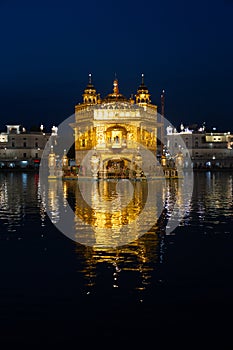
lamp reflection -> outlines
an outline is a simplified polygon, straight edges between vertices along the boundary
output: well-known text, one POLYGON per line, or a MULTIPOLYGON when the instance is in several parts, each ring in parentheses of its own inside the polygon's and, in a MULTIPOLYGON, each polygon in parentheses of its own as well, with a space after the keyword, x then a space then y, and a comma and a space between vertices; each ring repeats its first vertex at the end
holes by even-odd
POLYGON ((48 187, 48 208, 50 212, 51 216, 50 217, 53 224, 54 222, 54 224, 58 222, 60 218, 59 211, 60 202, 59 199, 59 190, 61 187, 61 181, 49 180, 48 187))

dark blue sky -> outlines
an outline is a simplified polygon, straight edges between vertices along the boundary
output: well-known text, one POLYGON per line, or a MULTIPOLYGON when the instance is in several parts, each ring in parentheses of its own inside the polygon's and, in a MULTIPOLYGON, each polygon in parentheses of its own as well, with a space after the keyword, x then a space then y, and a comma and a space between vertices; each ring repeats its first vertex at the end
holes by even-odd
POLYGON ((233 0, 193 1, 182 0, 140 1, 53 1, 15 1, 0 0, 1 49, 0 108, 0 130, 4 129, 6 123, 18 123, 28 127, 32 125, 57 125, 74 112, 74 105, 82 100, 82 94, 88 80, 89 71, 93 74, 93 82, 101 97, 112 91, 112 83, 116 72, 119 82, 120 92, 129 97, 131 93, 135 94, 141 80, 141 73, 145 73, 145 82, 151 93, 152 102, 158 105, 160 111, 160 95, 163 88, 166 92, 165 112, 167 117, 174 125, 206 122, 207 125, 233 131, 233 0))

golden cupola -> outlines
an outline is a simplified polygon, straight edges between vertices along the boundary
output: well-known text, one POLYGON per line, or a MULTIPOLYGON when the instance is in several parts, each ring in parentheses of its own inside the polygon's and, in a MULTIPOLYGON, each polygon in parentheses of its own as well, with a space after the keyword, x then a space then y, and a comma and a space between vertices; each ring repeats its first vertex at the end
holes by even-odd
POLYGON ((91 105, 96 104, 100 102, 100 94, 97 94, 96 89, 95 89, 93 84, 92 83, 92 76, 93 75, 89 74, 89 80, 87 85, 82 96, 83 96, 83 103, 89 105, 91 105))
POLYGON ((113 92, 109 94, 104 98, 104 102, 121 102, 128 101, 128 99, 119 92, 118 80, 116 77, 113 83, 113 92))
POLYGON ((135 96, 136 100, 136 103, 142 106, 145 106, 151 103, 149 91, 144 82, 144 74, 142 74, 142 80, 140 86, 138 88, 137 92, 135 96))

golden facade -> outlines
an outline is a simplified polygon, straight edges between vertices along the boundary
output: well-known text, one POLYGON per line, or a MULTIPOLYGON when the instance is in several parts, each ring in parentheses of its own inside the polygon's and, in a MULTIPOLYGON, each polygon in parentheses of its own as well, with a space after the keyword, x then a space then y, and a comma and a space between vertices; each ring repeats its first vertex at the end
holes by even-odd
POLYGON ((91 80, 91 75, 89 75, 89 82, 83 94, 83 102, 75 106, 75 122, 72 126, 75 134, 75 156, 77 165, 81 165, 88 152, 95 150, 98 154, 99 159, 98 168, 99 174, 107 171, 115 173, 123 169, 128 169, 132 168, 132 163, 136 153, 140 145, 149 150, 156 156, 157 150, 157 132, 159 124, 157 120, 157 106, 151 103, 150 96, 148 89, 144 83, 144 77, 142 74, 142 81, 138 89, 134 100, 132 97, 128 99, 119 92, 118 80, 116 78, 113 83, 113 92, 102 99, 96 90, 91 80))

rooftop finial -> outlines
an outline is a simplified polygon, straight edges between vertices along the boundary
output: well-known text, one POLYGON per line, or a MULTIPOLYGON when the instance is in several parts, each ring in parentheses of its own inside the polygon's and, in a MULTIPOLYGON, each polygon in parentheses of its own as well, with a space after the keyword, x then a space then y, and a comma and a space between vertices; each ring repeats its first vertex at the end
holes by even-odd
POLYGON ((142 85, 144 85, 144 74, 142 73, 141 77, 142 75, 142 85))
POLYGON ((161 95, 161 114, 164 118, 165 114, 165 91, 163 88, 161 95))
POLYGON ((89 84, 92 84, 92 75, 93 74, 89 73, 89 84))
POLYGON ((113 84, 113 90, 114 94, 118 95, 119 94, 118 81, 116 77, 113 84))
POLYGON ((161 93, 161 98, 163 98, 164 100, 165 94, 165 90, 163 89, 161 93))

